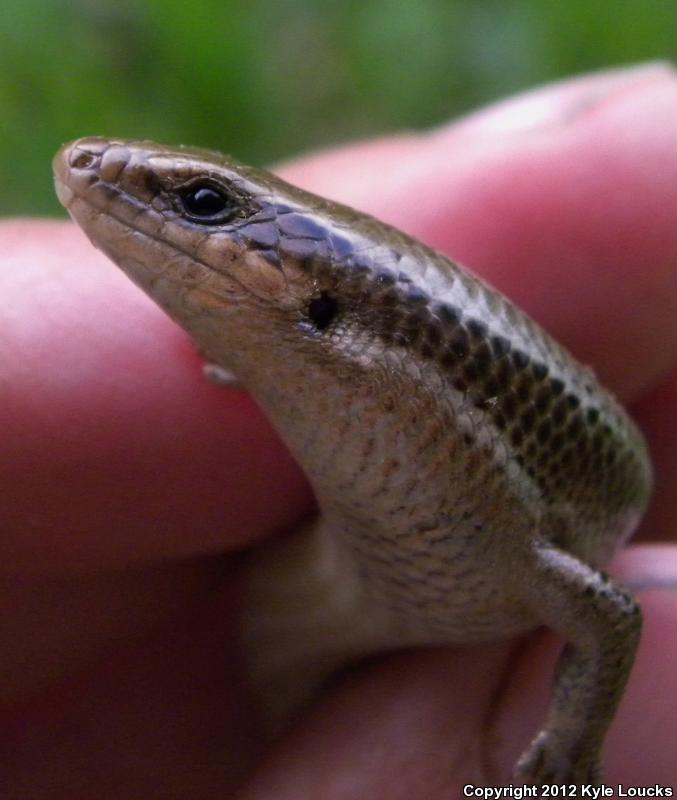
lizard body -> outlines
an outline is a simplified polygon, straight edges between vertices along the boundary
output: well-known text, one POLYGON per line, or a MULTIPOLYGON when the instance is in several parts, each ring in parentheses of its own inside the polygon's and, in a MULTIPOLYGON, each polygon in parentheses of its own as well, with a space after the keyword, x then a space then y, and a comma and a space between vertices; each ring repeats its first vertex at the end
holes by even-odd
POLYGON ((548 719, 516 767, 525 781, 599 783, 601 746, 631 668, 642 620, 636 602, 598 570, 638 524, 650 490, 651 470, 643 440, 630 419, 591 374, 510 301, 435 250, 368 216, 302 191, 269 174, 209 151, 90 137, 65 146, 54 160, 58 197, 91 239, 190 334, 221 375, 232 374, 253 394, 308 475, 321 509, 317 521, 287 540, 271 543, 253 557, 243 625, 252 676, 275 727, 305 703, 333 671, 366 655, 400 647, 484 641, 514 635, 544 624, 568 640, 561 657, 548 719))

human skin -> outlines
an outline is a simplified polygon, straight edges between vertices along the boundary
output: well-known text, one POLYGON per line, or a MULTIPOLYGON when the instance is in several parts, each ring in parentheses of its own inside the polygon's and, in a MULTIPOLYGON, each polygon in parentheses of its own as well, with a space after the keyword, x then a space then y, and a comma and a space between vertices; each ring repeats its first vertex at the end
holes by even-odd
MULTIPOLYGON (((208 384, 202 377, 199 357, 180 330, 90 245, 72 223, 17 220, 0 225, 0 785, 5 799, 222 798, 237 790, 240 800, 380 797, 434 800, 460 796, 463 783, 498 784, 509 780, 511 766, 542 720, 559 640, 541 631, 519 641, 392 655, 355 669, 341 679, 269 750, 264 742, 239 661, 236 628, 243 551, 269 536, 282 535, 314 510, 308 484, 249 397, 208 384)), ((591 76, 517 98, 435 131, 362 143, 283 166, 279 172, 304 187, 371 212, 445 251, 506 292, 597 373, 626 403, 648 437, 657 472, 655 498, 637 539, 664 543, 634 545, 616 558, 611 571, 636 589, 645 614, 644 635, 629 687, 606 744, 607 783, 677 785, 677 641, 677 549, 669 543, 676 514, 677 433, 673 422, 677 381, 677 76, 666 66, 591 76)))

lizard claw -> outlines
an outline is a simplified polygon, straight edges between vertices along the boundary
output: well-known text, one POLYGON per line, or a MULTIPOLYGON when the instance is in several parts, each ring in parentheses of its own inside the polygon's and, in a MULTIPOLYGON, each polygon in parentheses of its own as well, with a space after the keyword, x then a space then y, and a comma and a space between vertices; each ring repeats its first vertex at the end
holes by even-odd
POLYGON ((536 786, 569 784, 599 786, 602 782, 601 771, 596 759, 585 753, 574 758, 561 743, 554 740, 548 732, 540 732, 519 760, 515 769, 515 779, 527 784, 536 786))

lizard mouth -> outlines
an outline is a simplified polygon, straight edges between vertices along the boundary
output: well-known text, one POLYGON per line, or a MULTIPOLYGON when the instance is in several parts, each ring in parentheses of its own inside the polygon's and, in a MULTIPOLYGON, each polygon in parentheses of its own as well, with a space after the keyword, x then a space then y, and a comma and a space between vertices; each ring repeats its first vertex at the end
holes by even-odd
POLYGON ((59 201, 64 208, 68 209, 74 197, 74 191, 57 175, 55 169, 54 183, 56 195, 59 201))
POLYGON ((175 211, 157 203, 154 191, 146 185, 148 172, 142 171, 131 177, 123 175, 125 169, 138 167, 133 151, 149 144, 96 137, 87 137, 64 145, 53 159, 54 184, 58 199, 95 247, 107 255, 135 284, 152 297, 173 317, 179 320, 210 309, 222 314, 233 310, 237 296, 248 294, 248 289, 231 274, 226 282, 218 270, 205 260, 185 235, 175 211), (132 191, 125 186, 125 176, 128 183, 133 179, 132 191))
POLYGON ((58 199, 62 206, 69 211, 76 194, 71 184, 72 179, 71 162, 73 149, 78 143, 74 142, 63 145, 56 154, 52 162, 55 191, 58 199))

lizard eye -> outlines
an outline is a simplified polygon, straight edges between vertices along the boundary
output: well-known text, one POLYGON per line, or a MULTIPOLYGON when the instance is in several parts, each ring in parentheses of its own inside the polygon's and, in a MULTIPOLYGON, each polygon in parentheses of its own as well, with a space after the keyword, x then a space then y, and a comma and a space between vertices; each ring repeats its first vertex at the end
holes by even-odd
POLYGON ((323 330, 327 328, 338 312, 338 304, 335 298, 325 292, 323 292, 320 296, 311 300, 308 306, 308 315, 315 326, 319 330, 323 330))
POLYGON ((229 220, 236 216, 241 209, 237 199, 228 195, 223 187, 211 181, 201 181, 192 183, 180 189, 177 194, 181 212, 193 221, 203 224, 210 225, 220 224, 229 220))

